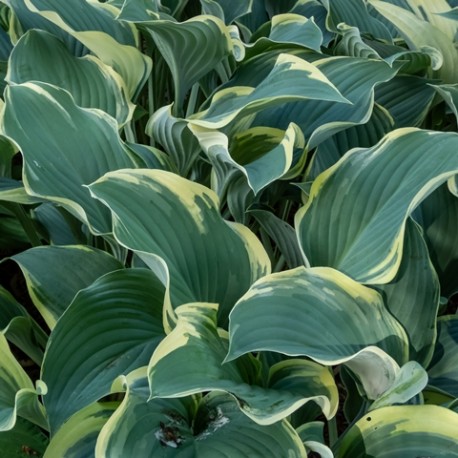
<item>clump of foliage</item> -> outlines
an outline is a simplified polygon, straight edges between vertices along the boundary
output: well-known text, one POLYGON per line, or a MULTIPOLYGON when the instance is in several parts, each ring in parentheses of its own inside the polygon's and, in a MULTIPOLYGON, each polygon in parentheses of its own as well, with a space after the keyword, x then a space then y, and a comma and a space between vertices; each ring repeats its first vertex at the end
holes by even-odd
POLYGON ((453 0, 111 0, 1 0, 0 5, 0 66, 3 96, 0 100, 0 235, 2 286, 0 290, 0 446, 2 456, 87 457, 367 457, 458 456, 458 318, 452 297, 458 290, 458 136, 456 132, 458 99, 457 5, 453 0))

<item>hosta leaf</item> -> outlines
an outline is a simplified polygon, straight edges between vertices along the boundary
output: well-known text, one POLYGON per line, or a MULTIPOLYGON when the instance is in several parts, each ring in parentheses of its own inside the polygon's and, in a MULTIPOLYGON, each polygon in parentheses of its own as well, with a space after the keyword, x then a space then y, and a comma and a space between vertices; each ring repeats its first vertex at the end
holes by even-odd
POLYGON ((0 334, 0 379, 2 388, 0 392, 0 431, 6 431, 10 430, 15 426, 17 416, 24 418, 45 429, 47 428, 47 423, 43 407, 38 401, 38 393, 35 389, 30 379, 13 355, 3 334, 0 334))
MULTIPOLYGON (((102 31, 113 37, 120 44, 135 46, 137 42, 136 32, 131 26, 115 20, 117 10, 112 8, 107 8, 97 3, 89 2, 82 0, 69 0, 64 4, 57 4, 51 0, 25 0, 25 4, 30 11, 37 13, 51 22, 57 25, 64 24, 76 31, 84 32, 90 30, 102 31), (80 13, 75 15, 75 10, 80 13)), ((13 2, 16 0, 8 0, 13 2)))
POLYGON ((0 177, 0 201, 5 202, 17 203, 19 204, 28 205, 38 203, 42 201, 42 199, 28 195, 22 183, 19 181, 7 178, 0 177))
POLYGON ((68 245, 87 244, 87 238, 86 234, 83 234, 81 222, 64 209, 51 202, 46 202, 35 208, 33 212, 34 216, 47 233, 47 241, 52 245, 68 245))
POLYGON ((203 14, 210 14, 223 20, 226 24, 230 24, 237 19, 251 12, 253 0, 246 0, 235 2, 235 3, 231 0, 201 0, 203 14))
POLYGON ((44 454, 44 458, 66 457, 67 458, 90 458, 94 457, 95 447, 98 436, 102 428, 117 408, 118 403, 111 402, 109 403, 94 403, 85 408, 80 410, 67 421, 53 436, 44 454))
POLYGON ((170 170, 174 168, 170 160, 166 154, 160 150, 154 147, 138 143, 125 142, 128 149, 135 157, 139 168, 146 168, 166 170, 170 170))
POLYGON ((319 144, 314 155, 307 174, 307 180, 314 180, 319 174, 335 164, 346 152, 353 148, 360 147, 370 147, 374 145, 393 129, 393 119, 388 111, 379 105, 374 104, 370 119, 364 124, 354 126, 337 133, 319 144))
POLYGON ((458 84, 448 85, 434 85, 433 88, 437 91, 447 104, 457 119, 458 122, 458 84))
POLYGON ((458 456, 458 449, 456 445, 456 432, 458 428, 458 414, 443 407, 421 405, 417 406, 399 406, 387 407, 375 410, 367 414, 354 425, 350 429, 339 444, 335 453, 336 458, 361 458, 369 456, 380 458, 415 457, 427 457, 446 456, 452 458, 458 456))
POLYGON ((265 125, 284 129, 290 122, 294 122, 300 126, 308 142, 308 149, 311 149, 335 133, 357 124, 365 123, 370 119, 374 100, 374 87, 379 83, 390 80, 396 71, 384 62, 379 60, 337 56, 323 59, 314 62, 315 66, 330 80, 351 104, 342 104, 321 100, 310 100, 303 102, 288 103, 284 106, 264 111, 255 118, 255 125, 265 125))
POLYGON ((430 365, 428 369, 429 378, 429 384, 458 398, 458 354, 457 350, 458 332, 458 316, 446 316, 438 319, 438 333, 435 351, 430 365))
MULTIPOLYGON (((15 148, 11 142, 6 138, 0 135, 0 176, 5 177, 11 177, 12 167, 12 158, 17 152, 15 148)), ((0 99, 0 124, 3 116, 2 113, 4 107, 4 103, 2 99, 0 99)))
POLYGON ((289 13, 287 14, 279 14, 272 17, 271 24, 271 30, 268 39, 274 43, 285 43, 297 45, 320 52, 320 48, 323 41, 323 35, 320 29, 315 23, 313 18, 309 19, 301 15, 289 13))
POLYGON ((82 408, 110 393, 111 385, 116 377, 146 364, 158 343, 165 336, 162 325, 162 309, 164 297, 164 288, 155 275, 147 269, 125 269, 110 273, 102 277, 87 288, 79 292, 69 307, 56 324, 47 347, 42 368, 42 378, 49 390, 44 400, 52 433, 56 432, 65 420, 82 408))
POLYGON ((456 223, 458 216, 458 198, 451 193, 445 183, 424 200, 414 213, 415 218, 423 228, 424 232, 424 236, 427 243, 431 260, 439 277, 441 288, 441 295, 448 298, 458 291, 458 279, 456 273, 458 270, 458 231, 455 231, 456 223))
POLYGON ((195 456, 193 448, 192 421, 192 415, 196 408, 196 402, 193 398, 175 399, 168 400, 158 399, 151 402, 147 402, 149 392, 146 372, 143 368, 137 370, 122 378, 126 394, 121 404, 101 430, 96 445, 96 457, 107 458, 127 456, 157 456, 168 457, 179 456, 183 458, 195 456))
POLYGON ((237 456, 256 456, 270 458, 278 458, 287 449, 291 457, 303 458, 307 456, 299 437, 291 425, 284 420, 268 426, 258 425, 241 412, 234 400, 227 394, 214 392, 209 394, 200 402, 199 409, 195 412, 195 402, 192 398, 174 399, 156 399, 147 403, 142 379, 127 378, 130 385, 123 403, 103 428, 99 437, 95 454, 102 458, 128 456, 145 456, 217 458, 237 456))
POLYGON ((6 31, 1 28, 0 31, 0 61, 7 61, 9 57, 10 53, 13 48, 10 37, 9 36, 6 31))
MULTIPOLYGON (((450 4, 455 0, 437 0, 433 2, 426 2, 423 0, 403 0, 400 4, 403 7, 409 10, 422 20, 426 20, 437 28, 441 30, 448 35, 451 40, 455 39, 456 29, 456 24, 455 24, 447 19, 448 14, 450 11, 450 4)), ((389 2, 399 5, 399 1, 399 0, 389 2)))
MULTIPOLYGON (((328 12, 325 6, 320 1, 316 0, 297 0, 290 12, 293 13, 302 15, 308 18, 313 17, 315 22, 321 30, 323 35, 323 45, 328 46, 329 42, 334 38, 334 34, 326 28, 326 20, 328 12)), ((279 2, 276 2, 274 4, 278 6, 279 2)))
POLYGON ((45 345, 47 337, 43 331, 29 315, 25 309, 21 306, 7 290, 0 286, 0 332, 11 342, 25 353, 37 364, 41 365, 43 354, 43 350, 39 347, 45 345))
POLYGON ((176 309, 178 317, 177 326, 158 346, 149 364, 148 375, 152 399, 157 398, 182 397, 187 395, 215 390, 227 392, 233 396, 244 413, 259 424, 272 424, 284 418, 302 405, 310 401, 317 403, 329 419, 337 411, 338 399, 337 387, 328 369, 311 361, 299 360, 284 361, 271 367, 269 379, 265 387, 250 382, 244 372, 257 372, 252 360, 246 356, 237 361, 222 364, 228 348, 227 337, 219 336, 216 326, 216 305, 210 304, 196 303, 184 305, 176 309))
MULTIPOLYGON (((449 21, 436 14, 436 18, 440 18, 441 24, 440 28, 407 10, 396 5, 381 1, 370 0, 370 5, 374 7, 380 14, 393 24, 407 43, 410 49, 419 50, 424 46, 434 47, 441 52, 443 56, 443 66, 432 75, 437 76, 442 79, 445 83, 455 83, 458 78, 458 51, 453 42, 454 36, 451 36, 447 33, 449 28, 448 23, 449 21), (442 26, 445 20, 447 27, 442 26)), ((429 2, 423 2, 425 6, 429 2)), ((425 11, 424 5, 421 11, 425 11)), ((423 18, 425 13, 421 13, 423 18)))
POLYGON ((458 134, 435 132, 415 129, 400 129, 390 133, 372 148, 351 150, 335 166, 323 173, 315 180, 311 190, 311 199, 296 215, 296 228, 305 255, 312 266, 332 266, 361 282, 375 284, 389 283, 395 276, 400 266, 406 220, 413 209, 435 189, 458 171, 458 134), (335 223, 337 215, 345 215, 345 219, 339 218, 339 224, 335 223))
POLYGON ((0 247, 8 253, 12 253, 26 249, 30 246, 30 242, 19 221, 10 214, 10 212, 6 211, 4 206, 0 206, 0 247))
POLYGON ((454 6, 451 10, 447 11, 443 11, 439 13, 437 13, 435 14, 439 14, 444 17, 450 19, 454 21, 458 20, 458 6, 456 6, 456 2, 452 2, 454 1, 450 2, 449 1, 449 5, 454 6))
POLYGON ((410 361, 402 366, 393 383, 386 392, 385 392, 376 400, 371 405, 369 411, 383 407, 392 405, 405 403, 422 391, 426 386, 428 382, 428 375, 424 369, 416 361, 410 361))
POLYGON ((404 327, 409 337, 410 347, 410 360, 415 360, 426 367, 430 361, 433 353, 436 336, 436 317, 439 305, 440 293, 440 287, 437 275, 430 260, 426 244, 417 225, 410 218, 406 225, 406 231, 401 263, 396 276, 391 283, 379 286, 378 290, 382 292, 388 309, 404 327))
MULTIPOLYGON (((213 97, 209 108, 188 120, 193 124, 209 128, 222 128, 238 116, 245 116, 289 101, 313 99, 322 101, 337 102, 345 104, 349 103, 319 69, 306 61, 290 54, 279 54, 270 72, 261 76, 262 80, 256 75, 256 88, 247 82, 244 86, 228 87, 217 92, 213 97)), ((256 66, 252 66, 252 72, 256 71, 256 66)))
POLYGON ((52 329, 59 318, 73 299, 78 291, 88 286, 99 277, 109 272, 122 268, 122 264, 107 253, 93 248, 82 246, 76 246, 56 247, 47 246, 33 248, 18 254, 11 258, 20 266, 26 280, 28 291, 35 305, 48 325, 52 329))
POLYGON ((27 456, 31 456, 42 457, 48 442, 48 438, 39 427, 24 419, 18 418, 14 427, 10 430, 0 432, 0 448, 5 457, 17 458, 24 458, 27 456))
POLYGON ((428 84, 434 81, 415 76, 397 75, 391 80, 377 87, 375 92, 376 102, 386 108, 394 119, 396 128, 407 127, 415 127, 420 126, 428 112, 434 99, 435 93, 434 89, 428 84))
POLYGON ((56 37, 46 32, 37 30, 31 30, 22 37, 15 47, 9 62, 8 73, 6 77, 8 82, 19 84, 35 80, 56 85, 70 92, 78 106, 85 108, 97 108, 101 109, 116 119, 122 125, 131 118, 133 111, 133 105, 127 101, 119 75, 95 57, 76 58, 70 54, 63 43, 56 37), (59 65, 54 64, 59 61, 59 65))
POLYGON ((332 29, 336 30, 337 26, 341 23, 345 23, 351 26, 357 27, 361 32, 370 34, 377 38, 390 42, 392 38, 388 28, 381 22, 369 13, 366 2, 363 0, 332 0, 329 4, 329 11, 327 19, 327 26, 332 29))
POLYGON ((89 221, 95 232, 111 232, 111 225, 109 213, 103 205, 91 198, 89 192, 83 185, 90 183, 108 171, 128 167, 134 167, 134 163, 126 151, 119 137, 115 120, 108 115, 98 110, 83 109, 77 106, 69 93, 56 87, 42 83, 26 83, 9 87, 6 93, 6 105, 2 129, 20 148, 25 161, 23 182, 28 193, 37 196, 41 196, 65 205, 70 211, 84 221, 89 221))
POLYGON ((38 14, 31 11, 23 0, 5 0, 4 3, 6 3, 14 14, 11 19, 10 28, 10 36, 13 42, 17 42, 22 34, 31 29, 37 29, 44 30, 58 37, 66 46, 69 51, 76 56, 81 56, 88 53, 88 49, 73 37, 59 27, 38 14))
POLYGON ((294 229, 285 221, 268 211, 255 209, 249 211, 249 214, 254 216, 261 226, 274 241, 285 258, 286 262, 290 269, 300 266, 304 262, 294 229))
POLYGON ((397 366, 387 354, 372 346, 378 346, 401 363, 406 357, 407 338, 401 325, 388 313, 379 294, 355 282, 338 271, 327 268, 308 269, 299 267, 293 270, 270 275, 256 282, 236 304, 230 315, 230 348, 226 360, 230 361, 243 354, 253 351, 273 351, 293 356, 302 355, 307 356, 322 364, 331 365, 345 363, 360 376, 370 396, 376 396, 384 391, 391 383, 397 371, 397 366), (381 371, 379 378, 375 377, 373 371, 381 371))
POLYGON ((285 132, 267 128, 253 128, 239 134, 232 139, 233 144, 230 151, 228 137, 221 132, 191 125, 191 130, 198 139, 202 148, 214 165, 217 175, 219 170, 219 179, 216 187, 219 191, 224 188, 235 171, 239 171, 244 174, 250 187, 256 195, 269 184, 287 174, 293 163, 293 155, 295 147, 304 149, 304 141, 301 131, 292 123, 285 132))
POLYGON ((119 21, 136 22, 150 21, 152 19, 157 18, 157 14, 159 13, 161 5, 159 0, 125 0, 122 4, 122 8, 116 19, 119 21))
POLYGON ((149 76, 152 66, 151 59, 143 54, 136 48, 137 40, 133 27, 120 21, 115 21, 114 16, 118 11, 112 7, 96 2, 89 2, 82 0, 71 0, 64 3, 57 3, 50 0, 26 0, 26 4, 30 11, 38 14, 75 38, 84 45, 106 64, 113 67, 116 72, 120 74, 124 81, 129 94, 134 99, 149 76), (75 8, 80 14, 74 14, 75 8))
POLYGON ((368 58, 369 59, 381 59, 377 52, 362 40, 360 30, 356 27, 351 27, 344 23, 339 23, 337 28, 342 37, 338 44, 334 49, 335 54, 339 55, 368 58))
POLYGON ((178 110, 180 110, 187 92, 191 87, 195 83, 206 74, 215 68, 223 59, 232 53, 232 42, 227 28, 221 20, 212 16, 197 16, 181 23, 165 20, 157 20, 148 25, 148 29, 156 45, 170 68, 173 76, 175 93, 175 101, 178 110))
POLYGON ((217 196, 207 188, 168 172, 156 170, 133 170, 108 174, 89 187, 93 195, 108 205, 114 214, 114 235, 121 244, 134 250, 153 254, 160 257, 166 265, 171 279, 170 292, 173 306, 195 301, 215 302, 220 304, 219 321, 223 326, 227 325, 227 316, 235 301, 248 289, 252 282, 270 271, 270 263, 264 249, 253 233, 243 226, 224 221, 219 214, 217 196))
POLYGON ((195 417, 201 417, 198 426, 200 430, 196 439, 196 450, 199 457, 208 458, 212 457, 247 456, 251 455, 272 458, 281 456, 286 450, 291 457, 303 458, 307 456, 300 438, 290 424, 284 420, 268 426, 260 426, 248 419, 238 408, 231 398, 222 393, 214 392, 205 397, 195 417))
POLYGON ((166 153, 171 157, 181 176, 187 176, 195 160, 201 151, 201 148, 197 140, 189 129, 186 121, 182 119, 174 117, 171 111, 171 106, 164 106, 157 110, 149 120, 146 129, 147 134, 160 144, 166 153))
POLYGON ((253 0, 252 5, 251 12, 248 14, 240 18, 237 22, 238 26, 245 30, 246 37, 250 37, 252 33, 253 33, 265 23, 269 21, 269 16, 266 10, 266 4, 265 0, 253 0))

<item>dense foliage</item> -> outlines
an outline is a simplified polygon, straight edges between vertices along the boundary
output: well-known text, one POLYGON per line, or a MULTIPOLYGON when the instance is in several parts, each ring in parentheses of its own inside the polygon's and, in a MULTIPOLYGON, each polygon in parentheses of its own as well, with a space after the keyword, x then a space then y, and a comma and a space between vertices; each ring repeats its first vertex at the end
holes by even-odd
POLYGON ((0 448, 2 456, 87 457, 275 458, 318 456, 326 458, 458 456, 458 317, 453 296, 458 290, 458 133, 458 8, 455 0, 111 0, 0 0, 0 71, 2 75, 0 107, 0 273, 0 448))

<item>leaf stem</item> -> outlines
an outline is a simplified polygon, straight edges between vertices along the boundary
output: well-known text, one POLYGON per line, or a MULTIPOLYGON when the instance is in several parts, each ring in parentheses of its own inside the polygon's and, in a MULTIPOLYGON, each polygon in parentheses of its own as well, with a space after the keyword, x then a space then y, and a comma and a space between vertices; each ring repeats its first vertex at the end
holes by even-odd
POLYGON ((192 87, 188 103, 185 117, 187 118, 195 112, 195 111, 199 89, 200 87, 198 83, 195 83, 192 87))
POLYGON ((335 416, 330 420, 328 422, 328 427, 329 439, 330 447, 331 447, 337 442, 338 438, 338 432, 337 427, 336 416, 335 416))
MULTIPOLYGON (((149 74, 148 81, 148 104, 149 117, 150 119, 154 112, 154 100, 153 79, 153 71, 149 74)), ((154 147, 155 146, 155 142, 154 137, 150 136, 150 146, 154 147)))
POLYGON ((124 126, 124 130, 125 136, 127 141, 131 143, 137 143, 137 141, 135 133, 132 127, 132 121, 125 124, 127 125, 124 126))

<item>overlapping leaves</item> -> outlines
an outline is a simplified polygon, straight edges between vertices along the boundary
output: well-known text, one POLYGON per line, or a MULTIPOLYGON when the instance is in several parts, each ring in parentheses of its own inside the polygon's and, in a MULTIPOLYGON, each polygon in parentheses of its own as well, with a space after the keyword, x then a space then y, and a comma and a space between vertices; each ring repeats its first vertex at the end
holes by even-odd
POLYGON ((65 1, 6 0, 0 3, 0 72, 3 95, 0 99, 0 250, 2 254, 0 298, 0 442, 3 453, 53 456, 305 457, 310 450, 327 457, 456 455, 457 394, 456 245, 458 151, 457 100, 456 2, 416 0, 312 0, 231 2, 226 0, 65 1), (326 440, 318 417, 322 413, 328 422, 326 440), (343 416, 338 414, 341 394, 347 397, 343 416))

